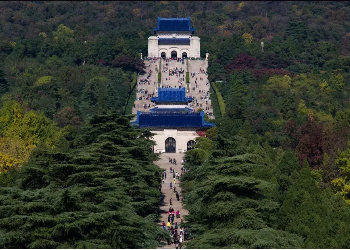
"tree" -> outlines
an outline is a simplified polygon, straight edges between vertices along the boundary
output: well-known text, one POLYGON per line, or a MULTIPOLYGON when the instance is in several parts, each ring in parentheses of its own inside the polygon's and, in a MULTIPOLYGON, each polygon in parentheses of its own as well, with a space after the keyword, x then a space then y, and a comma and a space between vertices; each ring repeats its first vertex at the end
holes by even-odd
POLYGON ((5 248, 38 248, 43 247, 76 248, 156 248, 159 240, 170 236, 156 224, 157 217, 155 213, 158 209, 160 174, 162 170, 151 162, 157 158, 152 151, 148 151, 153 142, 140 136, 140 131, 132 127, 129 119, 114 114, 109 116, 96 116, 84 128, 80 137, 76 138, 80 143, 78 148, 67 153, 51 150, 45 147, 38 147, 33 153, 29 163, 24 166, 18 183, 10 188, 0 188, 0 201, 7 206, 0 206, 0 218, 1 228, 0 247, 5 248), (14 199, 10 199, 15 193, 19 194, 14 199), (28 229, 21 234, 24 228, 28 229))
POLYGON ((7 80, 6 80, 4 71, 2 67, 0 67, 0 96, 7 92, 8 90, 8 85, 7 80))

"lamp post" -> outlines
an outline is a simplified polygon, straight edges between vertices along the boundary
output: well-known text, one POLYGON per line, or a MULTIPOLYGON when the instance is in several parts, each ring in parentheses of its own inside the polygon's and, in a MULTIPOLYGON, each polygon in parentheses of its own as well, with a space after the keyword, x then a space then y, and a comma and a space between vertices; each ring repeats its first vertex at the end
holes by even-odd
POLYGON ((141 51, 143 50, 139 49, 140 59, 143 60, 141 51))

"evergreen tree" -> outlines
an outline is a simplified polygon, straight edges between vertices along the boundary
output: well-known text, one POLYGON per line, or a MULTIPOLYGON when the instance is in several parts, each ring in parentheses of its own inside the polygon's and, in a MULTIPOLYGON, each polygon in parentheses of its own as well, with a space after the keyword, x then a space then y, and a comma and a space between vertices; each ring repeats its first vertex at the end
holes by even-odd
POLYGON ((7 92, 8 90, 8 85, 7 81, 5 77, 5 73, 2 67, 0 67, 0 96, 7 92))
POLYGON ((157 218, 156 214, 158 210, 160 174, 162 170, 151 162, 157 158, 149 149, 153 142, 143 137, 141 132, 130 126, 130 119, 113 114, 108 116, 95 116, 83 130, 81 136, 76 139, 81 146, 77 149, 68 153, 49 150, 44 147, 35 150, 28 164, 23 167, 19 184, 8 188, 0 188, 0 248, 155 248, 158 244, 158 239, 167 238, 168 234, 156 224, 157 218))

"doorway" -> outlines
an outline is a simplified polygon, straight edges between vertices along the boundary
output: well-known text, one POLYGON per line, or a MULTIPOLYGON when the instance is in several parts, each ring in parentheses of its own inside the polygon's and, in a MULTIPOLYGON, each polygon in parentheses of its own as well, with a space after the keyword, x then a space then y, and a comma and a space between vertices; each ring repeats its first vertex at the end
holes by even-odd
POLYGON ((191 140, 187 142, 187 151, 188 151, 195 148, 195 144, 196 144, 194 140, 191 140))
POLYGON ((166 139, 165 142, 165 152, 168 153, 176 153, 176 140, 174 138, 170 137, 166 139))
POLYGON ((183 59, 187 58, 187 53, 185 52, 182 53, 182 58, 185 58, 183 59))
POLYGON ((171 58, 177 58, 177 52, 176 51, 172 51, 171 54, 171 58))
POLYGON ((161 57, 165 59, 166 55, 165 51, 164 53, 163 51, 161 54, 161 57))

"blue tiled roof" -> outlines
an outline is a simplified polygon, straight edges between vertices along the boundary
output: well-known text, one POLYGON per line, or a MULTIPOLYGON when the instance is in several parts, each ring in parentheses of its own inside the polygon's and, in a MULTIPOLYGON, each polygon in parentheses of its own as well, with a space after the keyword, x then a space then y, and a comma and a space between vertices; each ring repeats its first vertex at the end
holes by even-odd
POLYGON ((155 97, 151 98, 152 103, 153 102, 160 103, 184 103, 191 102, 193 98, 189 98, 185 96, 186 94, 185 88, 158 88, 158 97, 155 97))
POLYGON ((194 29, 190 26, 190 19, 189 17, 185 18, 164 18, 158 17, 158 27, 153 30, 156 31, 192 31, 193 33, 194 29))
POLYGON ((144 112, 137 111, 137 121, 131 123, 140 127, 147 128, 206 128, 210 128, 216 125, 213 123, 209 123, 205 122, 204 117, 204 111, 200 112, 201 113, 195 112, 189 112, 185 113, 179 112, 170 113, 160 112, 162 113, 154 112, 144 112))
POLYGON ((158 41, 158 45, 190 45, 190 39, 188 38, 159 38, 158 41))

